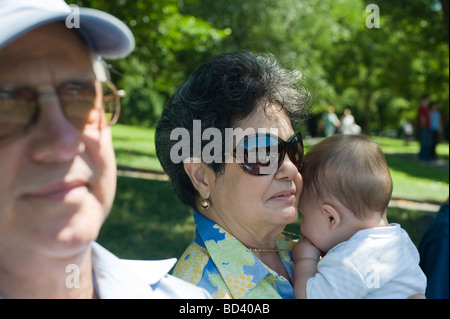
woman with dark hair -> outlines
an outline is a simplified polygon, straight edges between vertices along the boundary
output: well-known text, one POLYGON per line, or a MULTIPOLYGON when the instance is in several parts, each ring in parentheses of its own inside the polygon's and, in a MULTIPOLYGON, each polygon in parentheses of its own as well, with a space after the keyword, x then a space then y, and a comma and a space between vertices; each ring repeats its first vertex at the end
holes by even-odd
POLYGON ((292 283, 293 262, 291 252, 294 242, 282 234, 286 225, 295 222, 298 216, 297 206, 303 183, 299 170, 303 160, 303 147, 301 134, 294 130, 295 125, 303 122, 308 114, 310 94, 300 86, 301 72, 284 70, 271 54, 259 55, 245 51, 219 55, 196 70, 178 90, 165 108, 156 130, 156 151, 162 166, 170 178, 176 193, 183 202, 193 208, 196 227, 196 237, 180 259, 174 270, 174 275, 204 288, 215 298, 294 298, 292 283))

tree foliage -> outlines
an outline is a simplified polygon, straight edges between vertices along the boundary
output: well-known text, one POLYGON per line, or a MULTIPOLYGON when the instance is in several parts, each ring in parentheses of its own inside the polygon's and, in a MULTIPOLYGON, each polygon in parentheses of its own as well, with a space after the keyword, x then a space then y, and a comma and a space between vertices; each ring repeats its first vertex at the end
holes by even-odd
POLYGON ((445 118, 448 118, 448 101, 449 57, 448 34, 441 2, 437 0, 219 0, 143 0, 138 1, 122 0, 83 0, 74 3, 104 10, 111 13, 129 25, 136 38, 137 49, 129 58, 112 62, 114 79, 127 91, 122 121, 152 126, 157 119, 163 106, 179 84, 198 66, 217 53, 246 49, 261 52, 273 52, 286 68, 302 70, 306 83, 316 99, 312 111, 317 114, 323 112, 330 103, 341 113, 345 107, 351 108, 358 122, 368 131, 375 131, 398 127, 402 119, 414 119, 420 96, 427 91, 441 104, 445 118), (367 28, 366 21, 370 14, 365 8, 370 4, 378 5, 380 12, 380 28, 367 28))
POLYGON ((122 102, 123 106, 120 119, 122 123, 150 126, 156 123, 167 100, 174 92, 176 88, 195 67, 200 64, 212 54, 216 54, 215 47, 227 34, 230 30, 221 30, 213 28, 209 23, 192 15, 180 14, 177 0, 140 0, 136 1, 126 0, 80 0, 67 2, 84 7, 96 8, 110 13, 126 23, 134 34, 136 41, 136 49, 128 58, 115 61, 109 61, 111 73, 113 80, 118 86, 126 91, 126 96, 122 102))

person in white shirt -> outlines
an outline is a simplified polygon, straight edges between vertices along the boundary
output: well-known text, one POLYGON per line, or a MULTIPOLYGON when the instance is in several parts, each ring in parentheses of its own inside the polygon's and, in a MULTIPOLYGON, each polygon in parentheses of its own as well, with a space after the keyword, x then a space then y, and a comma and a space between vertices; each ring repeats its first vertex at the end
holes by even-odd
POLYGON ((393 185, 385 157, 378 145, 367 137, 358 135, 334 135, 313 146, 306 155, 301 173, 304 180, 304 185, 299 202, 299 208, 302 214, 301 230, 304 237, 294 246, 293 255, 295 263, 294 278, 294 287, 296 298, 326 299, 344 299, 381 298, 385 299, 406 298, 416 294, 424 294, 426 286, 426 278, 419 266, 419 253, 406 232, 397 224, 389 224, 387 218, 387 208, 391 197, 393 185))
POLYGON ((134 38, 124 23, 109 14, 97 10, 81 8, 73 11, 63 0, 0 0, 0 298, 208 298, 206 291, 167 274, 176 260, 156 261, 141 261, 121 260, 96 243, 98 233, 111 208, 116 190, 116 165, 110 126, 117 120, 119 105, 117 90, 108 80, 100 57, 117 58, 127 56, 134 48, 134 38))
POLYGON ((352 111, 348 108, 344 110, 344 114, 341 119, 341 123, 340 130, 342 134, 347 134, 351 135, 352 134, 360 134, 361 132, 361 127, 356 124, 355 119, 351 112, 352 111))

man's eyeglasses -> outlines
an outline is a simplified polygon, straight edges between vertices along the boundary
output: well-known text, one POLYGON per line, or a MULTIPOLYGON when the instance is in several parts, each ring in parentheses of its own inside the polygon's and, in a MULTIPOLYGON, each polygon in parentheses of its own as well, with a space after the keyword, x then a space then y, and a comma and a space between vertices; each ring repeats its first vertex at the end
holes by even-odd
POLYGON ((235 157, 237 161, 245 172, 254 175, 268 175, 273 174, 279 169, 283 162, 286 154, 288 154, 289 158, 299 171, 303 164, 304 149, 301 132, 297 132, 286 142, 275 135, 267 133, 261 134, 259 133, 247 136, 242 139, 231 154, 235 157))
POLYGON ((40 108, 45 107, 40 100, 41 98, 54 95, 58 97, 59 102, 66 117, 76 129, 83 130, 88 126, 102 127, 115 124, 119 116, 120 110, 120 97, 116 88, 111 82, 102 82, 95 80, 89 81, 69 81, 61 84, 53 90, 49 91, 38 91, 29 86, 12 84, 0 86, 0 143, 13 138, 27 131, 38 118, 40 108))

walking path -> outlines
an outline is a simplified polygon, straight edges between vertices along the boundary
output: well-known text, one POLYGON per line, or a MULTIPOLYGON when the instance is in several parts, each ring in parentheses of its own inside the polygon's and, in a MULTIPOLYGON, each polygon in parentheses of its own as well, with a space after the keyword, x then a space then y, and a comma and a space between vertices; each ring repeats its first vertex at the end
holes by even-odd
POLYGON ((148 180, 169 181, 169 179, 168 175, 164 172, 154 170, 150 170, 133 168, 122 166, 118 166, 117 169, 117 175, 120 176, 135 178, 147 179, 148 180))
POLYGON ((438 212, 442 203, 439 202, 421 201, 402 199, 400 199, 392 198, 389 204, 389 207, 398 207, 406 209, 417 210, 419 210, 431 212, 438 212))
MULTIPOLYGON (((169 177, 164 172, 151 170, 139 169, 131 168, 122 166, 118 166, 118 176, 122 176, 127 177, 161 181, 169 181, 169 177)), ((405 209, 424 210, 422 211, 436 212, 439 210, 441 203, 437 202, 429 201, 422 201, 396 198, 392 198, 389 205, 391 207, 400 207, 405 209)), ((447 166, 442 168, 448 170, 448 160, 447 162, 447 166)))
MULTIPOLYGON (((164 172, 153 170, 139 169, 122 166, 118 166, 118 176, 122 176, 134 178, 163 181, 169 181, 168 177, 164 172)), ((408 199, 392 198, 390 202, 389 206, 398 207, 409 209, 420 210, 432 212, 436 212, 439 210, 441 203, 429 201, 421 201, 408 199)), ((449 159, 440 159, 422 163, 425 165, 439 169, 448 173, 449 171, 449 159)), ((399 157, 415 161, 417 160, 417 154, 386 154, 386 155, 399 157)), ((315 144, 324 138, 308 138, 308 144, 315 144)))

